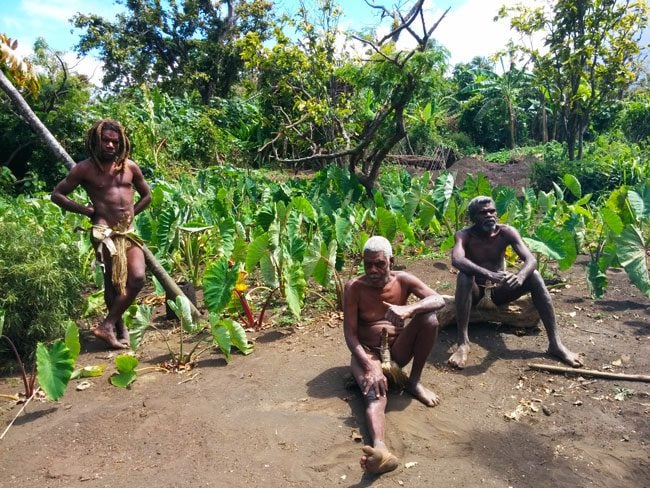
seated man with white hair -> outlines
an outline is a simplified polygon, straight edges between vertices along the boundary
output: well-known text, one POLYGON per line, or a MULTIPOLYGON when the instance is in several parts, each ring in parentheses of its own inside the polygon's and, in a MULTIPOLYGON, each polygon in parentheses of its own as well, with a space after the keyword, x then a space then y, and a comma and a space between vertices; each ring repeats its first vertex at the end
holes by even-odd
POLYGON ((440 402, 438 396, 421 384, 420 379, 426 361, 432 349, 438 333, 438 324, 435 312, 444 306, 443 298, 411 273, 390 270, 394 261, 390 242, 383 237, 374 236, 367 241, 363 249, 364 275, 347 281, 344 291, 344 331, 346 342, 352 354, 351 367, 353 375, 363 394, 366 407, 366 416, 373 445, 363 447, 364 454, 360 461, 361 466, 367 473, 381 473, 393 470, 398 466, 397 458, 389 451, 384 442, 385 413, 388 386, 382 365, 381 351, 382 335, 387 336, 387 343, 392 361, 400 368, 413 360, 410 373, 403 386, 413 396, 427 406, 434 407, 440 402), (411 304, 406 303, 411 293, 421 300, 411 304))

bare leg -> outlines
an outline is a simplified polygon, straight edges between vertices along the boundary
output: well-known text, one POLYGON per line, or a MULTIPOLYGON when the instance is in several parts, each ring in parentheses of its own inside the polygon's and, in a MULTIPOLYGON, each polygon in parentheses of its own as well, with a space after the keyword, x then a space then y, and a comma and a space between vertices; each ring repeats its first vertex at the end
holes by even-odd
MULTIPOLYGON (((366 473, 377 474, 394 470, 398 465, 398 459, 391 453, 390 453, 384 442, 385 434, 385 410, 387 402, 387 396, 377 397, 372 390, 364 398, 366 419, 373 445, 371 446, 367 445, 362 448, 364 454, 360 460, 361 467, 366 473)), ((358 384, 362 385, 364 373, 363 369, 359 364, 356 358, 352 357, 351 364, 352 372, 358 384)), ((381 366, 378 357, 371 353, 367 353, 374 367, 381 371, 381 366)))
POLYGON ((583 363, 578 354, 572 352, 561 342, 557 328, 556 318, 551 297, 546 287, 540 274, 536 270, 528 279, 524 285, 530 288, 532 300, 538 312, 546 330, 549 342, 548 353, 557 357, 564 362, 573 367, 582 367, 583 363))
POLYGON ((474 294, 478 295, 478 290, 473 276, 459 272, 457 282, 455 296, 456 311, 457 331, 457 349, 448 360, 448 364, 454 367, 461 369, 465 367, 466 362, 470 349, 470 343, 468 335, 468 327, 473 297, 474 294))
MULTIPOLYGON (((107 280, 106 278, 104 283, 105 289, 104 296, 106 305, 108 310, 111 310, 115 299, 117 295, 111 280, 111 279, 109 274, 107 280)), ((129 332, 122 319, 121 316, 117 323, 116 322, 114 333, 118 341, 124 344, 129 345, 129 332)))
POLYGON ((413 318, 396 339, 391 349, 391 357, 403 368, 412 358, 413 362, 408 383, 406 387, 407 391, 428 407, 434 407, 440 403, 439 397, 421 384, 420 378, 428 357, 432 349, 438 334, 438 323, 435 313, 424 313, 413 318))
MULTIPOLYGON (((135 298, 144 285, 145 279, 145 266, 144 255, 141 249, 136 246, 132 246, 127 250, 128 268, 128 275, 125 295, 117 295, 114 291, 111 300, 107 300, 107 305, 109 308, 108 314, 104 321, 94 329, 93 333, 98 337, 104 340, 112 347, 116 349, 123 349, 129 347, 118 340, 115 332, 119 325, 123 335, 125 330, 121 329, 124 325, 121 321, 122 315, 133 302, 135 298)), ((113 290, 110 272, 105 273, 105 287, 110 286, 113 290)))

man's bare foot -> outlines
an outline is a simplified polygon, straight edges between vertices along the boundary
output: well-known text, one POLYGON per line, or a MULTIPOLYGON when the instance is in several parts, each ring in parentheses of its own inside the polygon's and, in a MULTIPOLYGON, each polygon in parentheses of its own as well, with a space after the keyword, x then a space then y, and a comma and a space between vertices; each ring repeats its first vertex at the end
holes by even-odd
POLYGON ((108 327, 103 324, 91 328, 91 332, 97 337, 103 340, 110 346, 115 349, 124 349, 128 347, 128 346, 118 341, 116 337, 112 327, 108 327))
POLYGON ((364 472, 371 474, 379 474, 388 472, 396 469, 399 464, 396 456, 389 452, 385 446, 379 447, 374 447, 367 445, 362 447, 362 451, 366 454, 361 457, 360 464, 364 472))
POLYGON ((569 365, 575 368, 581 367, 584 365, 578 354, 574 353, 567 349, 562 343, 556 346, 549 346, 547 352, 552 355, 557 357, 564 362, 569 365))
POLYGON ((450 357, 448 360, 448 364, 453 367, 461 369, 465 367, 466 361, 471 347, 467 344, 463 344, 458 346, 456 350, 450 357))
POLYGON ((433 392, 425 387, 419 382, 414 385, 407 383, 405 388, 408 392, 425 405, 429 407, 433 407, 437 406, 440 402, 439 397, 433 392))
POLYGON ((130 338, 128 329, 122 321, 119 321, 117 325, 116 326, 116 335, 118 340, 123 344, 129 345, 130 343, 130 338))

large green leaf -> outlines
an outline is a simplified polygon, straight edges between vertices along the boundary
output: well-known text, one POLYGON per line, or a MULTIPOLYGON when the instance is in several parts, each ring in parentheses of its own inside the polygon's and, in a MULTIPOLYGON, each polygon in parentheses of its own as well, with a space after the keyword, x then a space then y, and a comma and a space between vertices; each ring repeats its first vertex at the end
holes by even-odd
POLYGON ((203 327, 199 324, 195 324, 192 316, 190 302, 186 296, 178 295, 174 301, 168 299, 167 304, 180 320, 182 329, 189 333, 198 333, 203 327))
POLYGON ((272 288, 277 288, 279 285, 278 271, 277 270, 271 255, 267 253, 262 258, 260 261, 260 273, 263 279, 265 286, 272 288))
POLYGON ((304 196, 299 196, 294 198, 291 202, 289 206, 289 210, 294 209, 301 213, 312 222, 316 220, 316 213, 313 207, 310 202, 304 196))
POLYGON ((569 190, 574 197, 579 199, 582 195, 582 191, 580 182, 574 175, 570 174, 565 174, 562 179, 562 180, 565 185, 569 190))
POLYGON ((302 266, 298 262, 287 261, 283 273, 283 277, 285 293, 285 297, 289 309, 296 318, 300 317, 306 289, 306 283, 302 266))
POLYGON ((249 342, 246 336, 245 330, 241 324, 231 319, 226 319, 225 324, 229 331, 231 344, 235 346, 239 351, 245 355, 250 355, 253 351, 253 346, 249 342))
POLYGON ((376 211, 379 230, 380 234, 385 237, 390 241, 394 240, 397 230, 397 224, 395 216, 391 211, 383 207, 379 207, 376 211))
POLYGON ((410 224, 407 220, 404 215, 399 212, 396 212, 396 221, 398 228, 403 235, 405 244, 410 245, 416 243, 416 238, 413 230, 410 224))
POLYGON ((650 217, 650 183, 641 187, 637 190, 630 190, 627 195, 631 208, 632 208, 638 222, 639 222, 650 217))
POLYGON ((269 247, 269 243, 270 237, 268 232, 265 232, 253 240, 248 247, 245 264, 245 268, 248 273, 251 273, 259 261, 270 252, 269 247))
POLYGON ((577 256, 574 237, 569 231, 565 230, 558 231, 549 226, 541 225, 536 230, 532 238, 525 237, 524 240, 532 252, 540 253, 552 259, 557 260, 561 270, 568 269, 575 260, 577 256))
POLYGON ((236 267, 229 267, 228 259, 225 255, 220 258, 208 264, 203 277, 204 302, 210 312, 217 313, 221 311, 229 302, 238 276, 238 271, 236 267))
POLYGON ((131 349, 135 351, 139 348, 143 338, 144 333, 151 323, 151 319, 153 311, 153 307, 150 305, 141 305, 133 304, 124 315, 123 319, 129 331, 129 340, 131 349))
POLYGON ((164 252, 168 251, 171 243, 174 232, 174 228, 177 217, 177 210, 173 207, 169 206, 162 211, 158 219, 158 225, 156 235, 156 245, 161 252, 164 252))
POLYGON ((336 260, 337 244, 336 240, 332 240, 328 246, 319 239, 314 239, 303 262, 304 270, 304 274, 306 279, 313 277, 316 282, 325 287, 328 285, 336 265, 336 260))
POLYGON ((606 226, 616 235, 620 235, 624 227, 624 224, 618 214, 611 209, 607 207, 603 207, 599 209, 601 217, 606 226))
POLYGON ((227 218, 219 224, 219 233, 221 241, 221 246, 223 255, 229 257, 233 251, 235 247, 236 231, 236 224, 233 218, 227 218))
POLYGON ((137 373, 135 370, 139 362, 137 358, 128 354, 121 355, 118 355, 115 359, 115 365, 119 373, 113 374, 110 378, 110 382, 115 386, 121 388, 127 388, 137 377, 137 373))
POLYGON ((74 368, 74 359, 70 351, 63 341, 57 339, 49 349, 42 343, 38 343, 36 351, 37 376, 40 387, 46 394, 50 398, 55 401, 62 397, 73 372, 74 368))
POLYGON ((349 219, 339 216, 337 213, 334 217, 335 234, 337 242, 341 243, 344 248, 350 247, 352 239, 351 234, 352 225, 349 219))
POLYGON ((616 240, 617 248, 617 254, 619 261, 626 271, 631 281, 645 295, 650 298, 650 278, 648 272, 645 243, 642 235, 638 228, 631 225, 627 225, 621 234, 616 240))
POLYGON ((429 226, 431 222, 435 215, 436 209, 435 205, 431 196, 427 196, 421 199, 420 206, 420 210, 418 214, 419 224, 421 229, 426 230, 429 226))
POLYGON ((65 338, 65 344, 69 350, 74 361, 76 361, 80 351, 79 331, 77 325, 73 321, 69 321, 68 325, 66 329, 65 338))
POLYGON ((215 314, 211 314, 210 317, 212 337, 213 337, 213 344, 217 345, 225 357, 226 362, 229 363, 231 359, 231 341, 230 330, 226 325, 226 321, 231 319, 221 319, 219 320, 215 314))
POLYGON ((446 210, 453 193, 454 185, 454 178, 452 174, 448 172, 442 172, 436 179, 432 196, 436 208, 440 215, 444 214, 446 210))
POLYGON ((412 187, 410 192, 406 193, 404 204, 402 211, 405 217, 410 220, 414 218, 415 211, 420 203, 422 196, 420 189, 412 187))

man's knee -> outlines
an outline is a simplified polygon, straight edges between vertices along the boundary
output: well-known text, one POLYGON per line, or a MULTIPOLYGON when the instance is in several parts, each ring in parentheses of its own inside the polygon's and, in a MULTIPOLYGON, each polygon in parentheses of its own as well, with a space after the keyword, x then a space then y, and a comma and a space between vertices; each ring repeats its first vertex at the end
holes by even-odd
POLYGON ((546 291, 546 286, 543 278, 539 271, 534 270, 528 278, 524 284, 525 289, 529 291, 536 291, 534 290, 546 291))
POLYGON ((434 312, 428 312, 421 314, 422 316, 422 320, 426 327, 434 329, 438 328, 439 325, 436 313, 434 312))
POLYGON ((146 277, 145 273, 133 273, 128 276, 127 282, 127 286, 130 290, 138 292, 143 288, 146 282, 146 277))
POLYGON ((438 327, 438 322, 436 313, 432 311, 419 314, 415 317, 412 320, 408 327, 414 327, 419 330, 426 329, 426 330, 435 329, 438 327))
POLYGON ((473 285, 474 285, 475 279, 473 275, 469 274, 459 271, 457 277, 457 290, 461 289, 468 292, 472 289, 473 285))

